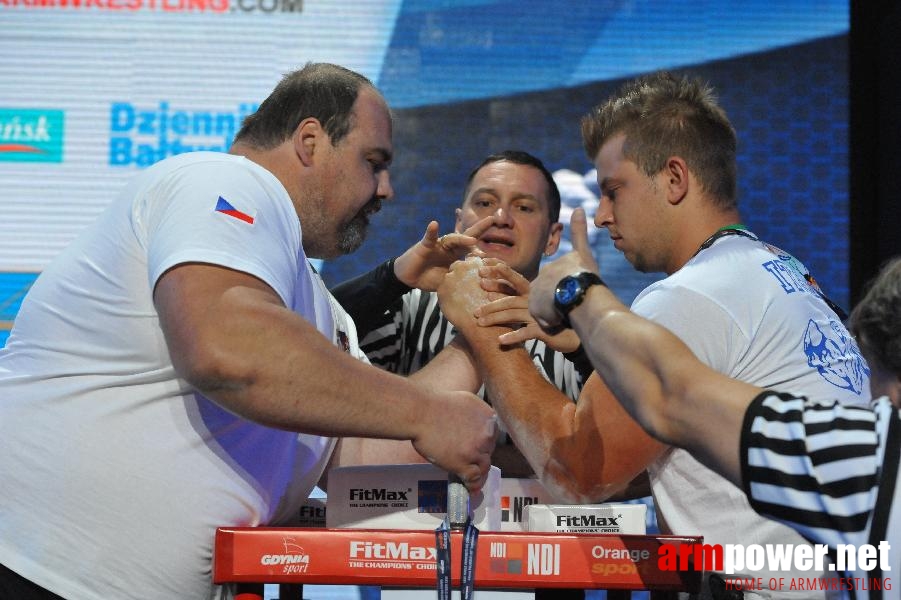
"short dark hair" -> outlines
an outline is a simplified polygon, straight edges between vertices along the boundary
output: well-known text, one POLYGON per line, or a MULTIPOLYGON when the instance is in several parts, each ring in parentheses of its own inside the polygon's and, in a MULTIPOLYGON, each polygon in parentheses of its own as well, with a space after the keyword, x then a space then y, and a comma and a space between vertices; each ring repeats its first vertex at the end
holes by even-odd
POLYGON ((262 102, 257 111, 245 118, 235 140, 247 143, 259 149, 271 149, 289 138, 303 119, 310 117, 318 119, 329 136, 332 144, 336 144, 351 130, 353 116, 352 109, 361 89, 365 86, 375 89, 371 81, 358 73, 337 65, 326 63, 308 63, 302 68, 285 75, 268 97, 262 102))
POLYGON ((534 168, 541 172, 546 181, 548 188, 548 203, 550 223, 558 223, 561 204, 560 192, 551 174, 541 160, 525 151, 513 150, 505 150, 505 151, 489 155, 477 166, 471 171, 467 179, 463 197, 464 201, 468 195, 473 179, 482 168, 491 163, 505 161, 534 168))
POLYGON ((893 258, 883 267, 876 278, 869 284, 867 292, 853 310, 849 318, 849 329, 857 338, 858 343, 867 358, 898 377, 901 377, 901 258, 893 258))
POLYGON ((681 156, 698 179, 705 192, 722 208, 734 208, 736 204, 736 134, 724 110, 718 105, 713 88, 700 80, 677 76, 664 70, 629 82, 603 104, 597 106, 582 118, 581 125, 583 144, 589 159, 593 162, 605 142, 619 133, 626 135, 622 154, 637 165, 646 175, 651 176, 663 169, 667 158, 674 155, 681 156))

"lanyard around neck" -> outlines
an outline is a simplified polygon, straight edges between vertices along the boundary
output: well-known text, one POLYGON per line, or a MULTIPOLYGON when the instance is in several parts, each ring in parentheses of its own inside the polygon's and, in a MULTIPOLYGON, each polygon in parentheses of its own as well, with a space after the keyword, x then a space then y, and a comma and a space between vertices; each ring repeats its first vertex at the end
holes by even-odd
POLYGON ((693 256, 693 257, 712 246, 718 240, 724 237, 734 235, 738 235, 756 240, 758 239, 754 234, 747 230, 746 226, 739 223, 724 226, 720 228, 713 234, 703 242, 693 256))

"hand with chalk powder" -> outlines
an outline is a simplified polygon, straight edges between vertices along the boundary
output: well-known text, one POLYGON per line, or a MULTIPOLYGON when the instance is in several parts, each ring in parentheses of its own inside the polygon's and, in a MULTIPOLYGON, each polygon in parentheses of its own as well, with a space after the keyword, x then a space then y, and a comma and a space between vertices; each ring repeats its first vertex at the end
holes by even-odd
POLYGON ((437 291, 442 313, 453 323, 463 320, 473 320, 476 309, 495 299, 496 294, 492 294, 482 288, 480 270, 485 264, 481 257, 469 255, 465 260, 454 262, 437 291))

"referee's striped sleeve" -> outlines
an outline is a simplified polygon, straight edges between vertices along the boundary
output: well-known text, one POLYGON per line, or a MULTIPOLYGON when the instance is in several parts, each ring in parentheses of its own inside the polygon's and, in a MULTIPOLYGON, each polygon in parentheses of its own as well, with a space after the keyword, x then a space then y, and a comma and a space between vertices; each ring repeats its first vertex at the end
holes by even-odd
POLYGON ((843 405, 837 401, 814 403, 801 397, 765 391, 752 401, 745 414, 741 438, 742 483, 751 505, 757 512, 788 524, 810 540, 835 546, 844 543, 867 543, 867 533, 878 489, 880 457, 884 448, 884 437, 879 434, 879 415, 872 408, 843 405))
POLYGON ((361 349, 367 356, 372 364, 384 370, 398 373, 402 346, 403 304, 399 299, 390 308, 379 315, 378 319, 372 318, 368 323, 369 331, 361 332, 359 345, 361 349))

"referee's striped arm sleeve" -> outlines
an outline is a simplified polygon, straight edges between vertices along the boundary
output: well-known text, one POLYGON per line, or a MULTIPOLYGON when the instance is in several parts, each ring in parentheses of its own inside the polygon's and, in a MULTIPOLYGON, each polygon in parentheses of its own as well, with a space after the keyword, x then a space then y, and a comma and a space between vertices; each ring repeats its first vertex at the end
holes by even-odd
POLYGON ((843 405, 836 401, 819 403, 808 402, 805 398, 766 391, 760 394, 749 406, 745 415, 741 438, 742 483, 752 507, 762 515, 784 522, 812 541, 830 545, 867 543, 868 526, 878 490, 879 458, 884 440, 878 433, 877 413, 866 407, 843 405))
POLYGON ((390 372, 400 373, 400 357, 402 349, 402 334, 403 308, 401 302, 397 302, 395 307, 391 310, 386 311, 380 316, 380 320, 372 319, 368 325, 372 328, 360 337, 360 348, 367 356, 372 364, 390 372))

